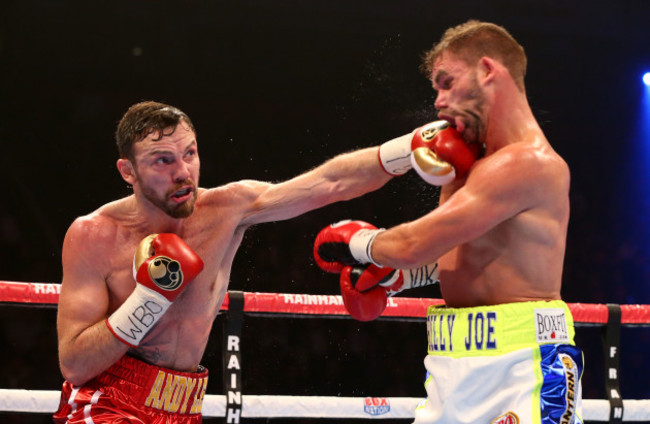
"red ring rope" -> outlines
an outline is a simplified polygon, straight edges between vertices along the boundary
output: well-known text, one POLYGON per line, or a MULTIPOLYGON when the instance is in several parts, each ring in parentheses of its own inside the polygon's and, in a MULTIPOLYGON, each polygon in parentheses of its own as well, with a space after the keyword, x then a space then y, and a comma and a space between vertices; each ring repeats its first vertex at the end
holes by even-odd
MULTIPOLYGON (((297 314, 314 315, 347 315, 340 296, 330 295, 289 294, 267 293, 252 293, 246 292, 244 296, 244 312, 297 314)), ((0 281, 0 303, 15 303, 37 305, 57 305, 60 291, 60 284, 54 283, 33 283, 0 281)), ((388 305, 382 316, 387 317, 394 317, 425 318, 428 305, 444 303, 441 299, 395 297, 389 299, 388 305)), ((570 303, 569 307, 576 323, 597 324, 605 324, 608 320, 608 312, 607 305, 600 304, 570 303)), ((650 324, 650 305, 642 304, 621 305, 621 325, 650 324)), ((229 299, 227 295, 222 306, 222 310, 228 309, 229 299)))

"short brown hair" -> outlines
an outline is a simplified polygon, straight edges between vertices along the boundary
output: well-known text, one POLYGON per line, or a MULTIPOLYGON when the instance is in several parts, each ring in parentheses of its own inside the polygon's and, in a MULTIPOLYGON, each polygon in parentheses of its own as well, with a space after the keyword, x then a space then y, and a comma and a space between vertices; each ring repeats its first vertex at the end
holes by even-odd
POLYGON ((491 57, 502 63, 507 69, 519 88, 524 91, 524 78, 526 73, 527 61, 524 49, 505 28, 495 24, 475 20, 471 20, 457 26, 447 29, 439 41, 428 51, 424 53, 421 69, 430 79, 435 61, 445 52, 449 52, 457 56, 470 65, 475 65, 481 57, 491 57))
POLYGON ((152 101, 145 101, 133 105, 129 108, 120 121, 115 134, 116 142, 120 157, 133 161, 133 144, 142 140, 152 133, 159 132, 160 134, 159 138, 165 135, 172 135, 181 121, 185 122, 194 131, 194 127, 189 117, 183 112, 177 108, 166 104, 152 101), (166 134, 162 131, 171 128, 166 134))

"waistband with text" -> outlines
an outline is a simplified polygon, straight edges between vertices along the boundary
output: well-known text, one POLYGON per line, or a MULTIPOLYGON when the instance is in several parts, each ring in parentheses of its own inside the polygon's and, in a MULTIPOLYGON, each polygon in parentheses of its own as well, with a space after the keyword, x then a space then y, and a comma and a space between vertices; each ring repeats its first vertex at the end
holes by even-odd
POLYGON ((427 314, 428 351, 430 355, 450 356, 472 356, 497 355, 523 348, 541 344, 556 343, 573 344, 574 333, 573 318, 567 305, 562 301, 536 301, 467 308, 448 308, 442 305, 428 307, 427 314))

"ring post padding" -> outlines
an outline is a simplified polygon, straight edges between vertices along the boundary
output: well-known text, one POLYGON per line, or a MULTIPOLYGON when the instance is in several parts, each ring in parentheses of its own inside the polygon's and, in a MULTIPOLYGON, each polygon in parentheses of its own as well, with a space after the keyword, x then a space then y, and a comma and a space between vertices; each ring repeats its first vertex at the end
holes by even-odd
POLYGON ((228 311, 224 325, 223 355, 222 356, 223 384, 226 395, 226 406, 224 422, 239 424, 242 410, 242 386, 241 363, 241 348, 240 344, 244 311, 244 293, 240 291, 229 291, 229 304, 228 311))
POLYGON ((602 331, 602 339, 604 351, 605 367, 606 371, 605 376, 605 388, 610 406, 610 412, 609 423, 623 423, 624 404, 620 394, 619 382, 618 378, 619 372, 619 359, 621 324, 621 307, 617 304, 607 304, 608 314, 608 320, 602 331))

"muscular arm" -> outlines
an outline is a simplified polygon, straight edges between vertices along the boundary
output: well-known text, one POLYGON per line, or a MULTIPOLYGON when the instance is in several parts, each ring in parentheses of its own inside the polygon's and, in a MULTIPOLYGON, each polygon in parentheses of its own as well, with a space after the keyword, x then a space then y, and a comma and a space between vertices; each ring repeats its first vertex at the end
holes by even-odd
POLYGON ((334 202, 351 199, 382 187, 392 177, 383 171, 379 163, 377 146, 340 155, 326 162, 320 166, 283 183, 274 184, 250 181, 245 182, 248 186, 251 197, 250 207, 245 215, 242 224, 249 225, 277 220, 285 220, 334 202))
MULTIPOLYGON (((417 220, 400 225, 379 234, 374 240, 372 254, 375 261, 383 265, 402 269, 419 267, 437 260, 443 255, 458 246, 476 239, 522 212, 546 203, 559 202, 563 199, 551 200, 560 193, 568 194, 568 172, 563 165, 541 158, 537 153, 506 150, 477 163, 465 184, 446 199, 439 207, 417 220)), ((553 213, 546 204, 542 213, 553 213)), ((543 226, 541 218, 537 228, 543 226)))
POLYGON ((74 384, 82 384, 105 370, 126 353, 128 347, 111 334, 104 322, 109 306, 109 296, 104 275, 101 272, 101 252, 95 252, 100 240, 90 240, 93 233, 93 223, 77 219, 69 229, 63 244, 63 282, 59 301, 57 323, 60 368, 64 378, 74 384))

